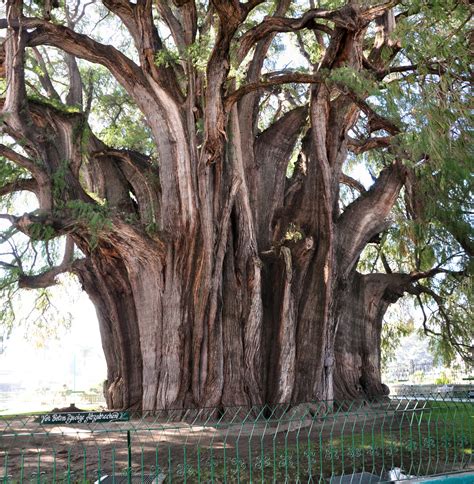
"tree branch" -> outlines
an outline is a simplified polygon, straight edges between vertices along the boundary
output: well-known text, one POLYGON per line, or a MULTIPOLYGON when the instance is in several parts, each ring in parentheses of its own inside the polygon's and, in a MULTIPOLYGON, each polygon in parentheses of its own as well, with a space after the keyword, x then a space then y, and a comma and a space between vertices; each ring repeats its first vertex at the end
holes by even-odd
MULTIPOLYGON (((32 30, 28 36, 27 46, 34 47, 40 45, 49 45, 86 60, 103 65, 108 68, 117 79, 133 97, 133 90, 136 83, 147 84, 141 69, 130 59, 112 46, 102 44, 85 35, 78 33, 67 27, 51 23, 41 19, 23 17, 10 22, 11 28, 20 29, 25 32, 32 30)), ((7 19, 0 19, 0 30, 8 27, 7 19)))
POLYGON ((371 21, 378 17, 382 16, 385 13, 400 3, 401 0, 388 0, 387 2, 367 8, 363 13, 363 18, 367 21, 371 21))
POLYGON ((393 140, 393 136, 386 136, 382 137, 378 137, 368 138, 364 140, 359 140, 352 138, 348 138, 348 146, 349 150, 358 155, 371 150, 390 146, 393 140))
POLYGON ((422 279, 427 279, 439 274, 446 274, 459 277, 468 275, 468 272, 466 270, 460 271, 455 271, 443 268, 439 266, 426 271, 415 271, 410 273, 409 275, 412 281, 418 281, 422 279))
POLYGON ((185 32, 182 25, 176 17, 171 9, 167 0, 156 0, 157 9, 162 18, 170 30, 176 45, 181 54, 183 54, 186 45, 185 36, 185 32))
POLYGON ((63 218, 53 214, 51 211, 41 210, 37 210, 30 213, 25 213, 21 216, 16 216, 8 214, 0 214, 0 218, 8 220, 15 229, 36 240, 49 240, 54 233, 54 237, 62 235, 66 235, 74 230, 77 221, 66 217, 63 218), (40 230, 35 229, 40 228, 40 230))
POLYGON ((183 102, 184 98, 179 86, 175 73, 171 66, 165 65, 157 67, 154 57, 157 52, 163 49, 163 45, 153 20, 153 0, 146 0, 134 3, 122 0, 103 0, 103 4, 120 18, 129 31, 133 39, 139 55, 141 66, 146 73, 152 76, 155 81, 178 103, 183 102))
POLYGON ((326 25, 316 22, 315 18, 326 19, 330 19, 331 16, 335 16, 335 11, 331 11, 320 9, 314 9, 307 12, 299 19, 294 19, 276 16, 266 17, 263 22, 246 32, 240 39, 240 46, 237 55, 240 63, 256 43, 273 33, 282 32, 295 32, 304 29, 319 30, 331 35, 333 30, 326 25))
POLYGON ((472 347, 471 340, 468 344, 459 342, 453 334, 453 322, 444 305, 443 297, 441 296, 431 289, 421 284, 416 284, 409 292, 417 297, 419 303, 422 309, 423 315, 423 327, 425 334, 435 336, 447 340, 464 359, 471 362, 473 361, 472 354, 472 347), (444 323, 444 324, 441 328, 441 332, 432 329, 428 327, 428 319, 425 312, 423 303, 420 296, 422 293, 432 298, 438 306, 438 311, 444 323))
POLYGON ((254 8, 259 5, 265 2, 267 0, 248 0, 246 3, 242 4, 243 7, 246 11, 248 13, 254 8))
POLYGON ((224 150, 225 134, 226 111, 224 106, 223 95, 224 86, 230 67, 230 47, 233 36, 248 13, 239 1, 213 0, 212 4, 217 12, 219 19, 219 24, 215 44, 208 62, 206 71, 207 87, 205 94, 205 136, 203 154, 206 163, 211 163, 221 158, 224 150))
POLYGON ((14 216, 9 214, 4 213, 0 213, 0 219, 7 220, 12 224, 15 224, 17 217, 14 216))
POLYGON ((291 154, 308 116, 308 108, 304 106, 293 109, 286 113, 268 128, 257 136, 255 143, 255 181, 258 189, 254 195, 255 199, 254 205, 257 216, 257 236, 259 243, 263 248, 267 248, 271 242, 273 237, 272 221, 278 211, 283 207, 285 191, 286 172, 291 154))
POLYGON ((71 271, 73 262, 74 250, 74 241, 68 236, 66 240, 65 250, 62 262, 57 266, 53 266, 48 270, 36 275, 31 275, 21 274, 18 281, 19 288, 34 289, 45 288, 58 284, 57 276, 65 272, 71 271))
POLYGON ((300 83, 315 84, 319 83, 323 80, 323 76, 318 74, 292 73, 278 74, 270 73, 265 76, 265 80, 251 83, 243 86, 229 94, 225 99, 225 108, 226 112, 229 112, 233 104, 238 101, 244 96, 249 93, 257 90, 264 89, 278 85, 292 83, 300 83))
POLYGON ((97 140, 101 150, 91 153, 91 158, 96 159, 101 163, 111 159, 125 177, 127 184, 132 187, 134 195, 136 196, 138 204, 138 209, 142 223, 146 224, 155 223, 159 218, 160 213, 159 192, 159 180, 157 168, 152 166, 149 159, 140 153, 130 150, 119 150, 106 147, 103 143, 97 140))
POLYGON ((31 179, 19 179, 15 181, 6 184, 0 187, 0 197, 14 192, 25 191, 29 191, 37 194, 39 189, 36 180, 29 178, 31 179))
POLYGON ((269 34, 275 32, 295 32, 303 29, 318 30, 326 33, 332 36, 333 30, 328 25, 316 22, 316 19, 324 20, 333 22, 335 26, 349 30, 354 30, 362 28, 368 23, 377 17, 382 15, 394 6, 399 3, 399 0, 393 0, 383 4, 360 11, 352 5, 347 5, 335 10, 329 10, 318 8, 311 9, 304 13, 302 17, 298 18, 290 18, 275 16, 267 17, 258 25, 246 32, 240 40, 240 45, 238 53, 238 59, 243 59, 253 46, 257 42, 269 34))
POLYGON ((28 158, 18 153, 12 149, 0 143, 0 156, 4 156, 18 165, 26 169, 34 175, 40 173, 40 168, 35 162, 28 158))
POLYGON ((47 69, 46 64, 38 48, 34 47, 32 48, 37 63, 41 69, 42 74, 37 73, 39 79, 41 84, 50 97, 58 101, 61 101, 60 97, 53 85, 52 81, 50 77, 47 69))
POLYGON ((355 189, 356 190, 360 193, 362 194, 366 192, 367 191, 363 185, 363 184, 358 181, 355 179, 343 173, 341 173, 340 178, 340 182, 345 185, 355 189))
POLYGON ((384 130, 388 132, 392 135, 400 134, 400 127, 396 125, 393 121, 377 113, 366 101, 361 98, 344 84, 336 83, 336 84, 343 94, 348 97, 365 113, 368 118, 368 122, 371 133, 378 130, 384 130))
POLYGON ((356 262, 361 252, 369 240, 386 228, 388 222, 387 218, 395 202, 404 183, 406 175, 406 169, 400 161, 396 161, 391 165, 384 169, 372 187, 347 207, 337 221, 338 234, 338 258, 345 272, 349 271, 356 262))
POLYGON ((3 28, 7 28, 7 36, 4 43, 5 55, 5 59, 4 63, 6 70, 6 96, 3 111, 10 113, 9 125, 12 122, 14 129, 19 130, 24 127, 23 121, 19 114, 26 101, 26 93, 24 73, 24 66, 25 48, 28 35, 26 31, 18 31, 14 28, 22 14, 22 3, 17 1, 9 3, 7 10, 7 18, 3 20, 3 28))
POLYGON ((368 62, 377 69, 382 69, 386 66, 388 66, 395 57, 400 49, 400 44, 392 39, 392 34, 396 25, 394 13, 393 9, 386 9, 383 13, 376 18, 375 35, 374 44, 368 56, 368 62))

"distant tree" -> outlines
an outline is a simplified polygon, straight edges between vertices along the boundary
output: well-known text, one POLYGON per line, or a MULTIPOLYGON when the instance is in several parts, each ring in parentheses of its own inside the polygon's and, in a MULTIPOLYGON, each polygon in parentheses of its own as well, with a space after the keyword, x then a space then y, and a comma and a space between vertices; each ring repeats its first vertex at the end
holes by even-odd
MULTIPOLYGON (((469 2, 460 0, 358 1, 119 0, 50 2, 7 0, 0 26, 6 32, 1 54, 3 83, 0 160, 3 220, 9 223, 1 236, 4 320, 12 319, 12 293, 19 287, 46 291, 63 271, 76 274, 96 307, 108 370, 106 396, 109 407, 149 409, 378 396, 386 392, 380 380, 380 334, 387 307, 405 294, 414 296, 424 314, 424 330, 435 337, 446 355, 457 352, 468 358, 472 328, 469 323, 469 265, 473 250, 469 146, 472 129, 469 110, 471 15, 469 2), (370 187, 353 177, 361 166, 374 180, 370 187), (36 202, 15 195, 25 190, 34 194, 36 202)), ((41 322, 49 305, 45 304, 35 312, 41 322)))
POLYGON ((444 371, 443 371, 438 378, 435 379, 435 384, 440 385, 444 385, 452 383, 452 378, 444 371))

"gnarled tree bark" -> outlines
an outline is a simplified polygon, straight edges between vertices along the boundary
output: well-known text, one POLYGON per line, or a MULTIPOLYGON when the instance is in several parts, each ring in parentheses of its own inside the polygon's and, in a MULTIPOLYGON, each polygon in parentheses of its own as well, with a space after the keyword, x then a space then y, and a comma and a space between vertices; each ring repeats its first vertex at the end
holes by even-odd
MULTIPOLYGON (((8 19, 0 20, 0 27, 7 28, 6 55, 7 96, 2 103, 3 130, 23 145, 28 157, 2 146, 0 153, 30 171, 32 178, 3 188, 3 192, 28 188, 39 195, 40 213, 8 218, 18 229, 33 237, 32 224, 48 225, 56 235, 68 235, 85 257, 54 268, 50 281, 63 269, 75 272, 96 307, 108 372, 105 394, 110 408, 154 409, 199 406, 239 405, 375 396, 386 393, 380 379, 380 328, 385 309, 410 287, 410 281, 387 274, 360 275, 355 266, 365 246, 387 227, 387 219, 406 178, 400 160, 384 168, 374 185, 341 213, 339 205, 339 184, 348 180, 341 171, 349 153, 389 147, 398 127, 370 110, 364 99, 329 80, 327 73, 344 65, 360 72, 368 62, 362 50, 368 24, 376 18, 380 29, 392 22, 379 22, 392 3, 368 9, 351 5, 335 10, 312 9, 300 19, 284 18, 290 2, 280 0, 275 14, 241 36, 237 63, 255 48, 244 85, 236 89, 229 78, 232 47, 247 16, 259 2, 212 1, 207 15, 214 16, 216 39, 205 74, 185 61, 186 81, 181 80, 175 68, 155 64, 154 55, 164 48, 154 21, 153 1, 102 1, 126 26, 138 52, 139 65, 117 50, 74 31, 74 21, 65 26, 37 18, 24 17, 20 0, 7 0, 8 19), (142 153, 109 148, 88 129, 76 57, 106 66, 142 111, 155 140, 158 166, 142 153), (28 101, 24 78, 24 53, 39 46, 54 46, 65 52, 71 84, 66 103, 80 108, 72 114, 46 103, 28 101), (273 37, 279 32, 295 32, 308 27, 325 34, 326 50, 316 72, 261 77, 263 63, 273 37), (259 133, 258 114, 261 90, 288 82, 310 83, 310 102, 288 111, 259 133), (363 112, 373 121, 372 129, 384 129, 389 135, 357 141, 348 134, 363 112), (299 139, 303 139, 294 174, 288 179, 286 170, 299 139), (95 230, 84 212, 105 218, 95 230), (106 215, 88 191, 107 201, 106 215)), ((157 11, 169 28, 181 53, 197 36, 197 9, 194 1, 158 2, 157 11)), ((378 36, 370 61, 372 68, 387 68, 377 54, 383 46, 393 47, 388 36, 378 36)), ((52 93, 51 81, 42 79, 52 93)))

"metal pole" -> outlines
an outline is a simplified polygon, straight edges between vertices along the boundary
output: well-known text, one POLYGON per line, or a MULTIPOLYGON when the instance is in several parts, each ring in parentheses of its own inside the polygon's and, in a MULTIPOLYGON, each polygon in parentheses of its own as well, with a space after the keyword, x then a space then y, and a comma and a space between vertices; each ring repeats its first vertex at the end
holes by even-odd
POLYGON ((130 430, 127 430, 127 437, 128 457, 128 461, 127 480, 128 484, 131 484, 131 474, 132 464, 131 445, 131 437, 130 430))

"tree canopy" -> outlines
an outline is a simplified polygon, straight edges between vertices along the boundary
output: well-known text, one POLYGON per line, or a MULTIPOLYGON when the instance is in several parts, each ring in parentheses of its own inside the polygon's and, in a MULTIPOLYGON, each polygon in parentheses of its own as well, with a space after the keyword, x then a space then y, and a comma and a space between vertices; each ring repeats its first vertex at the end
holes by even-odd
MULTIPOLYGON (((274 342, 295 332, 325 327, 315 337, 342 332, 351 309, 337 309, 328 294, 364 283, 365 321, 373 303, 382 318, 385 311, 368 288, 382 283, 385 305, 407 294, 419 309, 423 329, 447 362, 457 354, 472 362, 472 259, 474 248, 472 225, 472 119, 471 106, 472 6, 466 0, 315 0, 234 1, 176 0, 6 1, 0 21, 4 34, 0 50, 1 74, 0 215, 0 299, 2 324, 7 334, 14 318, 17 292, 24 287, 38 291, 33 319, 46 327, 51 320, 48 290, 65 271, 77 274, 104 319, 113 296, 94 292, 99 285, 116 284, 116 294, 135 293, 150 285, 163 296, 156 304, 148 296, 134 303, 128 318, 138 321, 136 333, 131 325, 124 334, 131 339, 147 338, 149 314, 139 312, 142 303, 156 313, 166 314, 166 299, 193 297, 192 308, 169 314, 190 324, 176 331, 192 341, 186 351, 201 362, 190 380, 195 400, 202 394, 201 382, 222 378, 211 362, 215 327, 226 345, 226 318, 242 321, 242 359, 248 364, 265 345, 260 343, 250 352, 251 342, 261 337, 274 342), (225 291, 245 285, 236 315, 225 291), (157 272, 144 285, 136 274, 155 263, 157 272), (167 292, 166 286, 180 271, 186 279, 167 292), (309 278, 312 271, 334 274, 316 283, 309 278), (281 321, 274 335, 264 324, 265 319, 281 321), (192 262, 180 264, 187 253, 194 254, 192 262), (276 287, 274 295, 266 294, 265 284, 276 287), (311 293, 307 303, 298 291, 311 293)), ((305 366, 304 351, 281 345, 275 357, 270 343, 265 358, 278 360, 280 379, 305 366)), ((244 370, 246 393, 258 393, 253 372, 244 370)), ((111 320, 102 328, 126 327, 111 320)), ((334 357, 329 349, 321 368, 334 357)), ((293 398, 306 398, 292 386, 293 398)), ((288 398, 284 391, 274 398, 288 398)))

